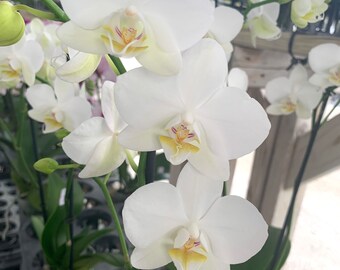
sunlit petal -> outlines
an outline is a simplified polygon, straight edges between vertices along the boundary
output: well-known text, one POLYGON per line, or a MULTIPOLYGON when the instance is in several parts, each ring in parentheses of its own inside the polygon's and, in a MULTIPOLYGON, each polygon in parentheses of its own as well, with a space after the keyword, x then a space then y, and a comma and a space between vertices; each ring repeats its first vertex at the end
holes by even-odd
POLYGON ((201 221, 200 225, 202 229, 207 235, 210 241, 211 247, 215 256, 222 261, 229 264, 236 264, 244 262, 257 253, 263 246, 268 236, 267 228, 268 227, 263 218, 256 208, 249 202, 237 196, 229 196, 218 199, 201 221))

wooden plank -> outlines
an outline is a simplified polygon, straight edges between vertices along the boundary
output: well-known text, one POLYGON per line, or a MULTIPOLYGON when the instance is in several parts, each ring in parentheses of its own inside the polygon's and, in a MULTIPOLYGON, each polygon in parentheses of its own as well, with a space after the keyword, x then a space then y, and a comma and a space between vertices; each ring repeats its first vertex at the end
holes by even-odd
MULTIPOLYGON (((256 151, 247 197, 259 210, 269 224, 271 223, 276 209, 280 203, 279 196, 282 191, 289 170, 290 156, 294 148, 293 149, 296 133, 296 115, 291 115, 289 116, 269 116, 272 126, 269 135, 265 141, 256 151)), ((256 98, 265 108, 268 103, 263 98, 259 90, 253 89, 249 93, 256 98)), ((276 215, 283 216, 286 214, 282 212, 276 215)))
POLYGON ((254 48, 250 48, 235 46, 233 55, 231 59, 231 65, 234 67, 243 67, 255 69, 268 69, 285 70, 289 66, 291 62, 291 58, 287 51, 285 52, 265 50, 254 48))
MULTIPOLYGON (((275 51, 254 49, 255 48, 245 48, 236 46, 234 49, 234 53, 230 65, 233 67, 238 67, 244 70, 248 74, 249 80, 249 88, 264 88, 268 81, 278 77, 283 76, 287 77, 290 71, 287 70, 291 63, 291 56, 286 52, 275 51)), ((312 72, 307 65, 307 71, 311 76, 312 72)))
MULTIPOLYGON (((334 43, 340 45, 340 38, 328 36, 318 35, 296 35, 294 43, 294 48, 293 52, 298 55, 304 56, 308 55, 310 49, 320 44, 327 43, 334 43)), ((283 32, 281 37, 277 40, 268 41, 268 40, 257 39, 256 48, 270 50, 275 51, 288 52, 288 46, 291 35, 291 33, 283 32)), ((239 33, 239 35, 234 39, 233 44, 244 47, 249 48, 253 48, 251 42, 250 35, 249 31, 244 30, 239 33)))
MULTIPOLYGON (((329 121, 320 129, 308 163, 304 177, 304 181, 308 181, 320 175, 340 166, 340 115, 339 115, 329 121)), ((290 168, 286 183, 285 188, 290 188, 293 184, 304 155, 309 139, 309 132, 297 139, 291 161, 290 168)))

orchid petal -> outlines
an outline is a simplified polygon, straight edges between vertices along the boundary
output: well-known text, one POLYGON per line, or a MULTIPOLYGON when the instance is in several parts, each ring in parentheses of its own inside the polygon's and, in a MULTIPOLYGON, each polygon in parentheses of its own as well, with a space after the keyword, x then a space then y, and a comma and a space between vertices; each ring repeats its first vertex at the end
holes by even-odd
POLYGON ((294 111, 288 111, 283 109, 283 104, 279 103, 275 103, 270 105, 266 108, 267 113, 273 115, 288 115, 292 113, 294 111))
POLYGON ((79 52, 67 62, 63 65, 59 67, 56 71, 57 76, 64 80, 69 82, 76 83, 83 81, 91 76, 99 65, 101 59, 101 55, 90 54, 79 52))
POLYGON ((280 4, 278 3, 268 3, 270 4, 263 5, 263 13, 267 15, 272 21, 273 23, 277 23, 276 22, 279 16, 280 10, 280 4))
POLYGON ((300 104, 302 104, 310 111, 311 111, 317 106, 321 99, 323 93, 319 87, 314 86, 310 84, 306 81, 306 82, 300 85, 299 89, 296 93, 297 98, 300 104))
POLYGON ((326 73, 315 73, 309 78, 309 82, 314 85, 317 86, 322 87, 324 88, 332 85, 328 78, 330 76, 326 73))
POLYGON ((142 8, 146 15, 157 15, 161 14, 162 19, 171 27, 173 34, 178 43, 180 51, 183 51, 192 46, 207 33, 213 21, 213 16, 214 8, 210 1, 202 0, 151 0, 146 2, 146 3, 142 8))
POLYGON ((162 148, 160 143, 158 134, 160 134, 162 130, 158 129, 136 129, 130 126, 128 126, 118 135, 119 143, 129 149, 139 151, 152 151, 157 150, 162 148))
POLYGON ((167 183, 156 182, 156 183, 149 184, 138 189, 130 196, 126 199, 123 211, 123 219, 126 235, 133 245, 138 248, 146 248, 152 243, 166 236, 169 232, 179 228, 188 222, 180 195, 175 187, 167 183))
POLYGON ((126 158, 125 150, 118 144, 117 136, 112 135, 109 137, 105 138, 98 143, 95 148, 90 158, 86 163, 85 167, 79 174, 79 178, 86 178, 95 177, 99 176, 104 175, 114 170, 120 166, 126 158))
POLYGON ((79 26, 86 29, 93 29, 99 27, 110 14, 121 7, 123 1, 119 0, 115 0, 113 3, 111 0, 95 0, 97 1, 89 0, 76 1, 72 0, 61 0, 62 7, 71 20, 79 26))
POLYGON ((79 86, 78 85, 67 82, 64 81, 58 78, 56 78, 54 82, 54 87, 55 95, 57 96, 58 102, 66 102, 75 97, 75 92, 76 90, 79 86))
POLYGON ((225 84, 225 79, 228 67, 224 51, 218 43, 212 39, 204 39, 183 54, 183 67, 178 77, 178 82, 182 99, 189 111, 199 106, 211 97, 218 88, 225 84), (209 76, 204 76, 204 74, 209 74, 209 76))
POLYGON ((246 92, 248 88, 248 77, 247 73, 243 70, 238 68, 234 68, 232 69, 231 69, 228 75, 228 86, 238 88, 246 92))
POLYGON ((208 254, 208 258, 206 262, 200 269, 201 270, 213 270, 211 269, 218 270, 230 270, 230 265, 225 263, 218 259, 214 256, 212 254, 208 254))
POLYGON ((113 133, 117 133, 119 132, 126 127, 126 125, 120 118, 118 111, 117 111, 114 99, 114 83, 110 81, 105 81, 102 87, 102 104, 101 102, 103 114, 108 127, 110 128, 113 133))
POLYGON ((267 136, 270 128, 270 123, 265 112, 261 106, 256 100, 249 97, 246 92, 236 88, 227 87, 229 88, 222 88, 215 94, 213 98, 203 105, 200 109, 197 116, 205 130, 208 145, 215 154, 232 159, 237 158, 251 152, 259 146, 267 136))
POLYGON ((161 239, 152 243, 146 248, 135 248, 131 255, 131 263, 135 268, 142 269, 153 269, 161 267, 171 262, 171 257, 167 254, 169 249, 173 248, 172 240, 169 236, 161 239))
POLYGON ((270 103, 274 103, 279 101, 289 96, 292 86, 288 78, 283 77, 279 77, 272 80, 268 82, 265 88, 265 95, 267 99, 270 103))
POLYGON ((191 221, 197 221, 201 219, 206 213, 211 206, 217 199, 221 197, 223 186, 223 182, 219 181, 211 181, 205 176, 201 174, 188 163, 182 170, 180 174, 176 185, 178 190, 181 195, 183 202, 187 215, 191 221))
POLYGON ((60 40, 68 46, 82 52, 93 54, 103 55, 108 53, 107 49, 101 38, 101 34, 102 34, 101 30, 87 30, 80 27, 75 24, 71 21, 69 21, 60 26, 57 31, 57 34, 60 40))
POLYGON ((312 6, 312 4, 310 0, 295 0, 293 1, 292 2, 292 9, 296 14, 297 16, 302 17, 307 14, 310 10, 312 6))
POLYGON ((205 135, 201 134, 200 141, 200 151, 194 154, 189 156, 188 160, 193 167, 201 173, 207 177, 213 180, 221 181, 225 181, 229 179, 229 160, 225 156, 219 156, 214 154, 209 148, 206 141, 205 135))
POLYGON ((62 147, 67 156, 69 157, 74 161, 80 164, 86 164, 90 158, 95 149, 96 145, 102 140, 108 137, 112 136, 112 132, 107 126, 105 120, 101 117, 94 117, 84 122, 77 128, 64 138, 62 143, 62 147))
POLYGON ((308 77, 307 70, 300 64, 294 67, 289 76, 290 83, 294 85, 295 84, 307 81, 308 79, 308 77))
POLYGON ((322 44, 315 47, 309 52, 308 58, 309 64, 312 70, 317 73, 327 71, 331 68, 337 65, 339 65, 340 61, 340 46, 337 45, 332 43, 325 43, 327 44, 322 44))
MULTIPOLYGON (((40 45, 36 42, 32 40, 30 40, 25 42, 21 48, 16 52, 16 53, 21 56, 19 57, 25 59, 25 61, 31 70, 32 73, 36 73, 39 71, 43 64, 44 60, 44 54, 42 49, 40 45)), ((25 72, 24 69, 23 72, 25 72)))
MULTIPOLYGON (((32 109, 28 111, 28 113, 29 117, 36 121, 44 123, 46 115, 50 115, 53 108, 54 107, 50 107, 44 106, 46 107, 41 107, 36 109, 32 109)), ((58 130, 61 126, 62 127, 60 123, 58 130)))
POLYGON ((280 37, 281 31, 276 25, 276 20, 274 23, 271 19, 266 13, 261 16, 253 19, 252 25, 251 28, 252 34, 259 38, 264 39, 271 40, 276 39, 280 37))
POLYGON ((27 85, 31 86, 33 85, 35 81, 35 77, 36 73, 33 69, 30 63, 24 58, 23 58, 19 61, 21 61, 21 66, 23 79, 27 85))
POLYGON ((201 221, 200 226, 207 236, 209 238, 213 254, 221 261, 230 264, 235 264, 244 262, 257 253, 263 246, 268 236, 268 226, 259 212, 251 203, 237 196, 228 196, 218 199, 201 221))
POLYGON ((152 29, 152 35, 149 39, 150 43, 148 44, 148 48, 142 53, 136 56, 136 58, 145 68, 158 74, 165 75, 173 75, 178 73, 181 67, 182 61, 181 54, 175 39, 168 25, 164 23, 162 19, 156 17, 148 16, 147 19, 151 29, 152 29))
POLYGON ((26 94, 26 98, 29 103, 33 108, 46 107, 51 107, 53 108, 57 103, 55 95, 53 90, 49 85, 45 84, 37 84, 28 88, 26 94))
POLYGON ((143 68, 138 68, 119 76, 115 85, 115 98, 117 108, 123 120, 133 127, 140 127, 146 129, 160 125, 164 125, 170 121, 179 111, 183 110, 183 105, 176 90, 177 88, 174 80, 170 77, 163 77, 148 71, 143 68), (139 112, 140 113, 135 113, 137 107, 139 112))
POLYGON ((296 111, 295 109, 296 114, 299 118, 306 119, 310 118, 312 114, 312 110, 304 105, 305 104, 300 104, 298 103, 296 107, 296 111))
POLYGON ((71 131, 78 127, 78 126, 86 120, 90 118, 92 114, 91 107, 90 103, 86 100, 80 97, 75 97, 66 102, 60 103, 56 108, 56 114, 57 114, 59 110, 62 115, 62 119, 61 121, 65 129, 69 131, 71 131))
POLYGON ((219 43, 223 44, 229 42, 234 39, 241 30, 243 25, 244 19, 243 21, 243 16, 240 12, 233 8, 222 6, 218 6, 220 7, 215 8, 214 17, 214 21, 209 31, 219 43))

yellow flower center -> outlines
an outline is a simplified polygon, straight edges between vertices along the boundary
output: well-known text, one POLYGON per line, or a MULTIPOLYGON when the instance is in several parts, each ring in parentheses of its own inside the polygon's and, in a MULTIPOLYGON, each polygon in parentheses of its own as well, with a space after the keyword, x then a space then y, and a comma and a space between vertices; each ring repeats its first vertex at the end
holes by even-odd
POLYGON ((197 153, 200 149, 200 143, 199 139, 192 126, 185 122, 181 122, 181 123, 173 126, 167 130, 170 136, 160 136, 160 141, 166 154, 170 159, 173 164, 178 164, 182 163, 186 159, 189 154, 197 153))
POLYGON ((285 102, 282 106, 282 110, 287 113, 291 113, 295 111, 296 109, 296 104, 290 101, 285 102))
POLYGON ((337 67, 337 68, 330 70, 330 74, 328 78, 331 83, 337 86, 339 86, 340 84, 340 67, 337 67))
POLYGON ((107 24, 102 27, 103 31, 101 38, 110 53, 117 55, 134 56, 147 48, 147 37, 145 29, 144 21, 139 14, 137 9, 133 6, 128 6, 127 8, 121 11, 114 14, 108 24, 107 24))
POLYGON ((182 270, 184 270, 193 269, 189 266, 196 265, 195 269, 199 269, 202 264, 206 262, 207 258, 207 253, 206 251, 198 239, 190 238, 189 238, 185 244, 180 248, 174 248, 169 250, 169 254, 173 261, 174 261, 175 265, 180 265, 182 270))
POLYGON ((3 63, 1 64, 0 65, 0 76, 2 80, 8 80, 19 79, 21 75, 20 72, 20 70, 16 70, 12 68, 9 64, 10 63, 3 63))
POLYGON ((44 119, 45 129, 46 130, 56 130, 63 127, 62 123, 61 122, 57 120, 56 113, 52 112, 50 113, 45 115, 44 119))

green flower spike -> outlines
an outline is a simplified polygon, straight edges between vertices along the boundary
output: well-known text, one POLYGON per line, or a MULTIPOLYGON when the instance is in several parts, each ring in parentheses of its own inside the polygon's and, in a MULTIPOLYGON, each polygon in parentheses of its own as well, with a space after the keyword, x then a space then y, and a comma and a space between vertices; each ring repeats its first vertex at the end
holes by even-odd
POLYGON ((25 23, 21 15, 11 3, 7 1, 0 1, 0 23, 1 27, 0 34, 0 46, 8 46, 16 43, 20 40, 24 33, 25 29, 25 23))

